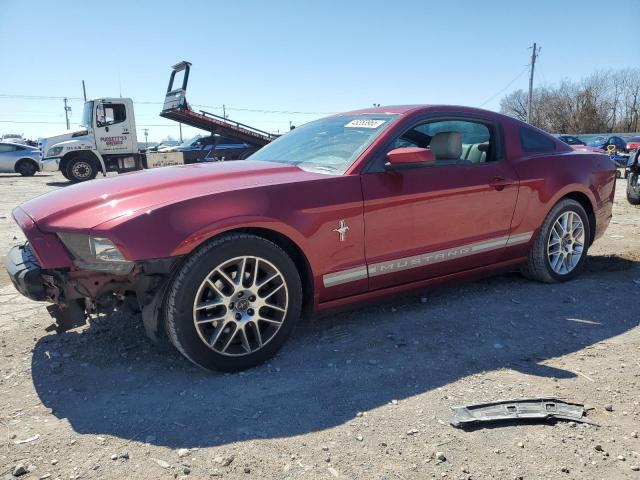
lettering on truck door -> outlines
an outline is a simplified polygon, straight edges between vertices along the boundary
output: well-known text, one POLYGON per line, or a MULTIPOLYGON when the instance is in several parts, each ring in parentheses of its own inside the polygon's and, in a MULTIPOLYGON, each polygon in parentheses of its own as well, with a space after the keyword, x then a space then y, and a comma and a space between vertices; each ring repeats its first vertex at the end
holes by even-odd
POLYGON ((126 107, 124 103, 112 102, 105 102, 98 105, 96 109, 96 141, 99 152, 105 154, 129 153, 133 151, 132 138, 132 134, 129 129, 129 123, 126 112, 126 107))

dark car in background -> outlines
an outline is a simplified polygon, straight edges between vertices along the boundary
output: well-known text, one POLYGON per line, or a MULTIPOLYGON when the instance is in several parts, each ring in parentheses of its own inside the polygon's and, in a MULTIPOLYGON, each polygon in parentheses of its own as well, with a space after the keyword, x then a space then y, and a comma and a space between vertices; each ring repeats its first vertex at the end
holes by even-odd
POLYGON ((610 136, 608 137, 599 137, 592 141, 588 143, 588 146, 599 148, 604 150, 608 150, 608 147, 611 145, 615 147, 615 151, 624 153, 628 153, 627 143, 624 139, 618 136, 610 136))
POLYGON ((587 144, 579 138, 575 136, 567 135, 561 135, 557 137, 560 141, 561 141, 569 145, 580 145, 584 146, 587 144))
POLYGON ((233 160, 244 159, 256 151, 257 147, 245 143, 237 139, 216 134, 206 136, 198 135, 172 148, 162 150, 169 152, 176 151, 185 153, 185 159, 200 161, 210 161, 233 160))

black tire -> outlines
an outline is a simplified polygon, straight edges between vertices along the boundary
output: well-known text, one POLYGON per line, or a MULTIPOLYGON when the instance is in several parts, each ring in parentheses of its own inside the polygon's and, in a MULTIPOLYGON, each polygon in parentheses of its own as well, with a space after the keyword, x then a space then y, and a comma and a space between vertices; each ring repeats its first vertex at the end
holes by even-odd
POLYGON ((69 179, 73 183, 77 183, 94 179, 98 172, 97 165, 94 159, 88 156, 80 155, 71 159, 67 164, 65 177, 69 179))
POLYGON ((68 180, 70 180, 70 179, 67 173, 66 168, 62 169, 61 167, 60 171, 64 178, 68 180))
POLYGON ((523 274, 530 279, 546 283, 553 283, 571 280, 579 273, 585 262, 591 240, 590 233, 590 225, 588 216, 585 210, 579 202, 571 199, 563 199, 556 204, 547 215, 541 227, 538 232, 530 251, 527 264, 522 269, 523 274), (578 262, 572 270, 564 274, 560 274, 554 271, 549 260, 548 249, 548 244, 551 233, 551 229, 560 216, 569 211, 578 214, 583 223, 584 237, 584 245, 581 256, 578 262))
POLYGON ((29 177, 34 175, 40 170, 36 162, 30 159, 21 159, 16 163, 15 170, 18 173, 22 176, 29 177))
POLYGON ((640 180, 638 171, 633 171, 629 174, 626 193, 628 202, 632 205, 640 205, 640 180))
MULTIPOLYGON (((191 362, 205 369, 225 371, 237 371, 253 367, 272 357, 282 346, 293 330, 301 314, 302 304, 302 288, 299 274, 293 261, 281 248, 264 238, 247 234, 226 234, 206 244, 193 253, 176 273, 168 288, 168 295, 164 311, 164 321, 167 334, 172 344, 191 362), (217 267, 235 258, 244 256, 258 257, 265 260, 277 268, 286 288, 288 303, 279 328, 262 347, 250 352, 235 356, 229 356, 212 349, 217 344, 214 339, 211 349, 204 341, 196 328, 194 320, 194 302, 201 286, 217 267)), ((232 307, 225 304, 222 308, 227 312, 233 312, 232 307)), ((226 337, 232 341, 235 333, 226 337)))

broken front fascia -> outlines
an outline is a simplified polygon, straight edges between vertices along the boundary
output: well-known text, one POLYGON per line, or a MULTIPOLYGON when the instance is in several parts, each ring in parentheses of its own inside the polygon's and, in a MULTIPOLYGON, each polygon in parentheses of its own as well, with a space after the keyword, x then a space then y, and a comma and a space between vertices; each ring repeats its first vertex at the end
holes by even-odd
POLYGON ((567 402, 559 399, 543 397, 539 398, 496 401, 471 405, 451 407, 454 413, 450 421, 453 426, 458 427, 484 422, 513 421, 519 420, 523 421, 541 419, 559 419, 587 423, 592 423, 584 417, 584 405, 567 402))

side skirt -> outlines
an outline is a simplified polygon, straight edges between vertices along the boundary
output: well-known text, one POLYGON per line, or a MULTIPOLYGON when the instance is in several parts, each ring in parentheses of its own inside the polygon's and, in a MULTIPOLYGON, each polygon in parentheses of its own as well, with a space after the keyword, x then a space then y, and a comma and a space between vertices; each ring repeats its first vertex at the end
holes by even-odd
POLYGON ((317 304, 316 308, 316 312, 323 312, 327 310, 343 308, 373 300, 378 300, 395 294, 408 292, 461 279, 470 280, 494 275, 508 270, 515 266, 521 265, 527 262, 527 257, 522 257, 455 273, 386 288, 362 293, 354 296, 327 301, 317 304))

